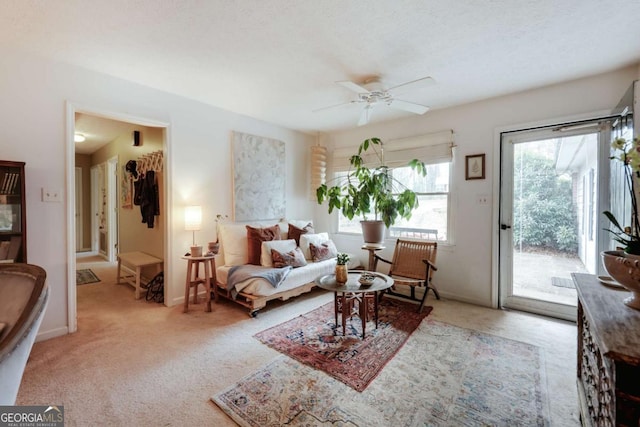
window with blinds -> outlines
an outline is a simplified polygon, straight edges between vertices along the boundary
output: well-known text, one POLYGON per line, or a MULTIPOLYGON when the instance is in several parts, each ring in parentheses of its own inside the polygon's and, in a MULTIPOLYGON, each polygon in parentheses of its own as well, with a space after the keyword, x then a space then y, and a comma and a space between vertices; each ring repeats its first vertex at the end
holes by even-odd
MULTIPOLYGON (((418 195, 419 205, 409 220, 401 219, 391 226, 387 233, 389 238, 411 237, 449 242, 451 237, 450 227, 451 195, 451 175, 453 155, 453 131, 449 130, 441 132, 400 139, 383 141, 385 164, 392 168, 393 177, 418 195), (413 171, 406 163, 415 158, 423 161, 427 167, 427 175, 423 177, 413 171)), ((349 170, 349 158, 355 151, 354 147, 334 149, 333 166, 334 177, 339 180, 344 178, 349 170)), ((348 219, 338 212, 338 232, 360 234, 361 230, 360 222, 363 218, 348 219)), ((374 219, 373 215, 366 219, 374 219)))

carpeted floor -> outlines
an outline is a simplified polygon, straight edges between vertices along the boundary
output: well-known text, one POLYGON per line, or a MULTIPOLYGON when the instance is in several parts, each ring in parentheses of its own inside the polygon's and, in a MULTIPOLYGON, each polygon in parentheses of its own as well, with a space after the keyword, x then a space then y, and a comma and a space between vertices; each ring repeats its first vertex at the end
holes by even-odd
POLYGON ((490 426, 549 426, 548 394, 541 348, 532 345, 454 326, 427 318, 408 340, 406 344, 367 389, 360 393, 350 389, 319 371, 284 356, 275 360, 216 396, 212 399, 240 425, 260 427, 327 425, 348 425, 373 427, 426 425, 433 426, 467 425, 490 426))
MULTIPOLYGON (((182 313, 182 305, 168 308, 154 302, 135 300, 132 287, 125 284, 115 285, 116 265, 91 263, 77 268, 90 268, 103 280, 99 284, 78 287, 78 329, 76 333, 36 343, 27 364, 17 401, 19 405, 64 404, 66 426, 108 425, 159 425, 167 426, 210 425, 225 427, 237 424, 209 399, 282 355, 252 337, 259 332, 308 312, 333 300, 330 293, 319 290, 285 301, 271 301, 257 318, 250 318, 245 310, 224 299, 209 313, 203 312, 203 304, 190 305, 188 314, 182 313)), ((524 342, 542 348, 550 399, 550 426, 579 426, 576 385, 576 324, 503 310, 495 310, 454 301, 436 300, 430 296, 427 302, 435 308, 428 318, 453 325, 524 342)), ((358 393, 339 382, 346 391, 358 393)))
POLYGON ((82 285, 92 283, 96 283, 101 281, 95 274, 91 269, 77 269, 76 272, 76 285, 82 285))
POLYGON ((321 370, 358 391, 363 391, 402 346, 424 318, 431 312, 432 307, 425 307, 422 313, 416 313, 416 305, 406 302, 387 298, 380 303, 378 328, 374 330, 374 321, 367 322, 369 326, 363 340, 361 321, 356 317, 347 321, 346 335, 344 337, 340 327, 336 328, 333 302, 328 303, 310 312, 256 334, 255 337, 272 348, 314 368, 321 370))

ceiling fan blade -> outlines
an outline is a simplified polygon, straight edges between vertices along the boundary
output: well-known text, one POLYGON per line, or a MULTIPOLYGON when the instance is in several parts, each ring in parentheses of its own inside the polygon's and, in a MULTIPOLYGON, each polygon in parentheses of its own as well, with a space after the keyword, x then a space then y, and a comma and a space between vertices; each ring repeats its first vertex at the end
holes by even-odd
POLYGON ((337 81, 336 83, 354 92, 359 93, 370 93, 370 91, 363 87, 357 84, 350 81, 337 81))
POLYGON ((390 107, 410 112, 417 114, 423 114, 427 112, 430 108, 430 107, 410 102, 395 99, 389 103, 390 107))
POLYGON ((412 91, 418 90, 435 84, 435 80, 430 77, 426 77, 401 84, 388 89, 387 91, 392 94, 395 95, 412 91))
POLYGON ((355 103, 355 101, 347 101, 349 102, 345 102, 338 104, 332 105, 312 110, 313 113, 318 112, 330 109, 341 107, 345 107, 351 105, 355 103))
POLYGON ((363 109, 362 111, 357 125, 360 126, 366 125, 370 120, 373 107, 371 104, 367 104, 363 109))

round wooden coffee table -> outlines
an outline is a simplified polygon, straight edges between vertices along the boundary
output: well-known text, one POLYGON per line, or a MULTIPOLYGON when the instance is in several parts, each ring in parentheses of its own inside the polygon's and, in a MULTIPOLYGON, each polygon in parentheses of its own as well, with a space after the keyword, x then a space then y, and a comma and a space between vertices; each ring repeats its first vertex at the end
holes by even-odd
POLYGON ((318 287, 334 293, 334 306, 336 331, 338 323, 338 314, 341 313, 342 327, 344 336, 346 332, 346 318, 357 314, 360 318, 362 323, 362 339, 365 335, 366 323, 369 310, 369 303, 373 301, 373 311, 376 330, 378 326, 378 309, 380 293, 393 286, 394 280, 390 277, 381 273, 358 270, 350 270, 348 274, 348 279, 346 283, 337 283, 335 279, 335 274, 323 275, 314 280, 318 287), (363 273, 371 274, 375 276, 373 283, 367 286, 361 285, 358 280, 363 273))

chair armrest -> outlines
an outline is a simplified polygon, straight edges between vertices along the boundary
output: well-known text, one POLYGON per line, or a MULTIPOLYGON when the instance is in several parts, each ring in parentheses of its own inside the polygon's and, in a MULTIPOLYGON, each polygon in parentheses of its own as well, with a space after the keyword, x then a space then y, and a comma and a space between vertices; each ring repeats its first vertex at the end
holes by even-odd
POLYGON ((392 262, 383 258, 376 254, 374 254, 376 264, 378 260, 384 262, 388 264, 392 264, 392 262))
POLYGON ((422 261, 432 269, 435 271, 437 271, 437 269, 436 265, 429 260, 427 259, 423 259, 422 261))

